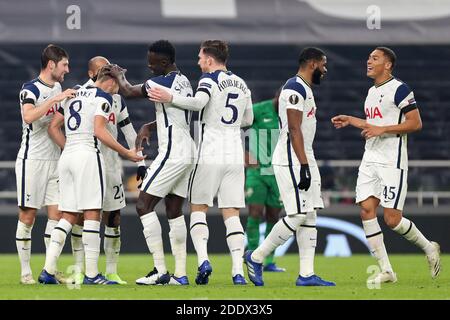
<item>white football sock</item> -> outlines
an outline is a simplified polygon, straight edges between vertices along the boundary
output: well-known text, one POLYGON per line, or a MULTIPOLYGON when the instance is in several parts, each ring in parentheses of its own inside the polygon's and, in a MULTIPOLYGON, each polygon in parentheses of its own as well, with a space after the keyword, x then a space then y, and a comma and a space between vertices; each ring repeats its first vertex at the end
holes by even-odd
POLYGON ((106 274, 113 274, 117 273, 117 264, 120 252, 121 243, 120 232, 120 227, 111 227, 105 226, 104 239, 104 250, 106 258, 106 274))
POLYGON ((251 256, 252 260, 258 263, 263 263, 264 258, 274 251, 277 247, 285 243, 293 234, 300 226, 305 220, 305 214, 298 214, 287 216, 281 219, 276 223, 271 231, 260 246, 255 250, 253 252, 251 256))
POLYGON ((100 234, 99 236, 100 228, 100 222, 95 220, 85 220, 83 229, 82 238, 83 243, 84 247, 85 257, 85 273, 87 277, 91 278, 95 277, 99 274, 98 267, 98 263, 100 252, 100 234))
POLYGON ((59 257, 64 246, 67 235, 71 230, 72 226, 70 222, 62 218, 54 228, 52 232, 48 249, 46 253, 46 256, 44 268, 48 273, 54 275, 57 269, 57 261, 59 257))
POLYGON ((209 260, 207 250, 207 246, 209 235, 209 231, 208 226, 206 220, 206 212, 196 211, 191 213, 190 218, 190 234, 197 254, 198 262, 199 267, 205 260, 209 260))
POLYGON ((382 270, 383 271, 393 272, 387 253, 384 243, 383 238, 383 234, 379 225, 377 218, 362 221, 363 227, 369 246, 371 252, 377 260, 382 270))
POLYGON ((71 236, 71 244, 74 261, 76 268, 75 272, 83 272, 84 268, 84 258, 85 254, 84 249, 82 238, 83 230, 83 226, 82 226, 75 224, 72 229, 71 236))
POLYGON ((163 245, 161 227, 159 220, 155 211, 153 211, 144 215, 140 217, 143 227, 143 231, 146 242, 149 250, 153 257, 154 265, 159 273, 166 274, 167 270, 165 262, 163 245))
POLYGON ((239 216, 232 216, 224 221, 226 228, 226 238, 229 249, 231 254, 232 260, 232 274, 233 278, 236 274, 244 275, 243 268, 244 240, 245 241, 243 228, 239 218, 239 216))
POLYGON ((299 250, 300 264, 300 276, 304 277, 308 277, 314 275, 314 264, 315 250, 317 242, 316 215, 316 211, 306 212, 306 219, 304 223, 297 229, 296 234, 297 241, 299 250))
POLYGON ((44 237, 44 241, 46 249, 47 251, 50 241, 51 233, 56 225, 58 224, 58 221, 56 220, 52 220, 48 219, 45 230, 44 237))
POLYGON ((21 276, 29 274, 33 274, 30 266, 31 252, 31 235, 33 224, 29 226, 18 220, 16 232, 16 245, 19 258, 21 266, 21 276))
POLYGON ((187 253, 186 248, 187 232, 185 220, 183 214, 182 216, 172 219, 168 220, 170 228, 169 236, 173 255, 175 259, 175 270, 174 275, 177 277, 186 276, 186 259, 187 253))
POLYGON ((400 223, 395 227, 392 230, 403 236, 403 237, 423 250, 427 255, 433 252, 434 248, 433 246, 418 229, 412 221, 406 218, 402 217, 400 223))

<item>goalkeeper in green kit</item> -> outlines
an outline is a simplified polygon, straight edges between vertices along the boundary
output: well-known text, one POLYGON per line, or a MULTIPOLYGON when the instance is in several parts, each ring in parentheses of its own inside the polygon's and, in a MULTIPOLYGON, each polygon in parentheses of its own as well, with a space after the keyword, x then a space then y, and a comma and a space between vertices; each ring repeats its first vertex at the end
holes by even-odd
MULTIPOLYGON (((246 157, 246 165, 247 163, 245 188, 246 192, 246 202, 249 206, 249 216, 247 222, 246 231, 248 242, 248 250, 254 250, 258 247, 260 238, 260 225, 265 214, 266 227, 265 236, 269 234, 278 219, 283 206, 271 163, 272 153, 277 143, 279 132, 278 105, 279 89, 272 100, 266 100, 253 105, 254 122, 250 130, 250 153, 246 157)), ((264 260, 264 271, 269 272, 282 272, 287 271, 283 268, 277 267, 274 261, 274 252, 264 260)))

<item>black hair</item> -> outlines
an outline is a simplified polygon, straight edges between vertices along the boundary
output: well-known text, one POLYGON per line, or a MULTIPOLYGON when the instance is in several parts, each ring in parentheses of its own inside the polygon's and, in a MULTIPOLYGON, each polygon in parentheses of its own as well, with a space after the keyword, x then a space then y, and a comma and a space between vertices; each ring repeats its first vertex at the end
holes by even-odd
POLYGON ((300 67, 303 67, 308 61, 312 60, 316 61, 320 61, 325 55, 324 51, 318 48, 314 47, 308 47, 304 49, 301 51, 298 62, 300 67))
POLYGON ((49 61, 54 61, 55 63, 56 64, 64 58, 69 58, 69 56, 67 52, 62 48, 58 46, 51 44, 49 44, 43 51, 41 55, 41 68, 44 69, 47 67, 49 61))
POLYGON ((200 47, 203 51, 203 53, 207 55, 211 55, 213 57, 219 62, 225 64, 228 58, 229 54, 228 44, 226 42, 219 40, 207 40, 202 42, 200 47))
POLYGON ((391 69, 392 70, 394 69, 397 58, 395 52, 391 49, 387 47, 380 46, 375 48, 375 50, 378 50, 383 52, 383 53, 388 59, 391 63, 392 64, 391 69))
POLYGON ((175 53, 175 48, 169 41, 165 40, 158 40, 150 45, 148 48, 148 52, 153 52, 157 54, 163 55, 169 59, 170 63, 174 63, 176 54, 175 53))

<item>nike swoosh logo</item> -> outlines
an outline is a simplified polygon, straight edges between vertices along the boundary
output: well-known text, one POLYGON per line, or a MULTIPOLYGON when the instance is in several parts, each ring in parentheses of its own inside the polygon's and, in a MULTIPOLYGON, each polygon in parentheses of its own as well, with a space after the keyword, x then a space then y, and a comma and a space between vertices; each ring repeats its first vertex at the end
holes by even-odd
POLYGON ((30 250, 30 248, 22 248, 22 250, 26 251, 30 250))
POLYGON ((271 122, 271 119, 263 119, 263 122, 266 123, 271 122))

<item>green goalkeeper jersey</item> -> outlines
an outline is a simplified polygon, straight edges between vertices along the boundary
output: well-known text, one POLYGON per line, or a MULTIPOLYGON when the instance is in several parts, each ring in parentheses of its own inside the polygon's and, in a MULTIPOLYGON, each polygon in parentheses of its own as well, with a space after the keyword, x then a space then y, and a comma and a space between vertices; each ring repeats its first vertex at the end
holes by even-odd
POLYGON ((250 152, 253 157, 257 159, 260 168, 266 168, 271 166, 273 152, 277 143, 279 134, 279 124, 278 115, 275 110, 272 99, 253 104, 254 123, 251 127, 252 129, 250 135, 250 152))

